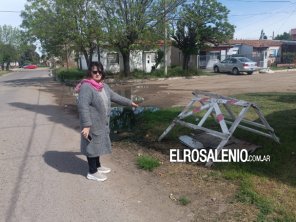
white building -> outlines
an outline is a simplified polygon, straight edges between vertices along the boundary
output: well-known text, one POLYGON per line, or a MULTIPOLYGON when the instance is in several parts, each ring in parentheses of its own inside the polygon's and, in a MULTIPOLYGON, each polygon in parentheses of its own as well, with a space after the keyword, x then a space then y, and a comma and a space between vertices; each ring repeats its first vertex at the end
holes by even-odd
MULTIPOLYGON (((155 66, 156 51, 144 51, 138 50, 136 51, 132 51, 130 55, 130 71, 137 70, 135 69, 144 71, 148 73, 151 72, 153 66, 155 66)), ((92 61, 100 61, 104 67, 106 71, 109 71, 114 73, 121 72, 124 70, 123 59, 121 53, 115 52, 116 51, 102 50, 101 48, 100 53, 100 60, 98 60, 98 54, 96 51, 93 55, 92 61)), ((84 56, 80 54, 79 61, 80 67, 84 70, 88 69, 87 68, 87 64, 84 56)))

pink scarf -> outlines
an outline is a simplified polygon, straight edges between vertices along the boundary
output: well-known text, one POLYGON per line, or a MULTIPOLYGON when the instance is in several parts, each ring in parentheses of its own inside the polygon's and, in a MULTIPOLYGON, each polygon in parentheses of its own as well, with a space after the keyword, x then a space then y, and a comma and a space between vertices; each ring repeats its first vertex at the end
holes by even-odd
POLYGON ((102 91, 102 90, 104 86, 105 85, 101 82, 96 82, 95 80, 91 79, 84 79, 75 87, 74 91, 78 93, 80 92, 80 89, 83 83, 89 84, 92 87, 96 90, 98 91, 102 91))

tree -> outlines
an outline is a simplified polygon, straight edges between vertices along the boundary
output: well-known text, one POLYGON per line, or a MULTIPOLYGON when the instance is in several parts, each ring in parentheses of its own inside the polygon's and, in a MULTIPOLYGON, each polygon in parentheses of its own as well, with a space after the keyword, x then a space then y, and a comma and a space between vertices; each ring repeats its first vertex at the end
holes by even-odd
POLYGON ((165 52, 160 49, 158 49, 156 54, 155 61, 155 69, 157 69, 158 65, 162 63, 164 60, 164 55, 165 57, 164 53, 165 52))
POLYGON ((0 26, 0 62, 2 70, 4 69, 4 64, 6 64, 6 70, 9 70, 10 64, 11 62, 19 60, 18 59, 20 54, 20 50, 22 43, 21 35, 21 31, 17 28, 11 26, 5 25, 4 26, 0 26))
POLYGON ((268 38, 267 37, 263 29, 262 28, 261 33, 259 39, 259 40, 263 40, 268 38))
POLYGON ((19 58, 19 65, 22 66, 23 66, 29 63, 35 63, 33 64, 39 63, 40 57, 38 53, 36 51, 36 46, 31 44, 27 44, 22 46, 21 51, 19 58))
POLYGON ((160 38, 155 28, 163 22, 165 17, 169 18, 174 12, 177 6, 184 2, 184 0, 173 0, 169 1, 161 0, 106 0, 104 1, 98 1, 101 9, 102 9, 102 13, 101 13, 108 43, 120 52, 123 58, 125 76, 130 75, 130 54, 131 50, 146 47, 155 43, 156 39, 160 39, 160 38))
POLYGON ((22 25, 26 30, 35 40, 39 40, 43 49, 46 51, 49 56, 63 57, 67 59, 70 53, 74 50, 83 53, 86 61, 89 67, 93 53, 102 37, 102 28, 98 8, 94 1, 88 0, 54 0, 50 1, 42 0, 30 0, 22 14, 23 21, 22 25))
POLYGON ((73 50, 80 52, 84 55, 88 65, 91 63, 94 50, 102 45, 115 49, 121 52, 124 62, 124 71, 127 76, 130 71, 129 62, 129 58, 131 50, 145 47, 156 39, 157 33, 154 28, 163 21, 163 16, 171 14, 177 6, 185 0, 171 0, 166 6, 166 10, 162 7, 165 0, 65 0, 53 0, 49 1, 43 0, 30 0, 22 13, 23 21, 22 25, 33 39, 40 41, 42 46, 48 54, 62 57, 63 55, 67 54, 73 50))
POLYGON ((30 40, 26 34, 18 28, 16 28, 11 26, 3 25, 5 26, 0 26, 0 43, 1 47, 0 54, 0 62, 2 65, 2 69, 4 69, 4 63, 6 63, 6 69, 9 69, 10 63, 18 61, 19 65, 24 65, 25 61, 28 63, 38 63, 39 61, 39 56, 37 52, 36 54, 36 46, 30 43, 30 40))
POLYGON ((12 61, 16 61, 17 59, 17 51, 15 47, 10 44, 0 44, 0 62, 2 70, 4 70, 4 63, 6 63, 6 70, 9 70, 10 64, 12 61))
POLYGON ((283 34, 279 34, 273 39, 278 40, 291 40, 291 35, 289 33, 285 32, 283 34))
POLYGON ((21 44, 21 31, 17 28, 13 27, 9 25, 2 25, 4 26, 0 26, 0 42, 3 44, 9 44, 15 46, 15 47, 19 47, 21 44))
POLYGON ((188 65, 189 59, 191 54, 198 54, 202 50, 211 45, 216 45, 226 41, 233 38, 234 26, 228 22, 228 18, 229 10, 224 6, 216 0, 195 0, 192 4, 186 5, 183 8, 180 14, 180 18, 177 22, 171 34, 173 41, 173 45, 181 50, 183 54, 183 70, 188 70, 188 65))

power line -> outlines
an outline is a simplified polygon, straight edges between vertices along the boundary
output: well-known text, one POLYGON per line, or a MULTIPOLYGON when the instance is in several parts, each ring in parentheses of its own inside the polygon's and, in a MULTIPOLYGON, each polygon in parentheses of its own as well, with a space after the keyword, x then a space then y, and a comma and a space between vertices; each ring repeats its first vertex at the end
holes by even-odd
POLYGON ((286 14, 290 12, 286 11, 277 11, 275 12, 263 12, 259 13, 243 14, 229 14, 229 16, 233 16, 237 17, 242 16, 258 16, 256 15, 260 16, 263 15, 278 14, 286 14))
POLYGON ((1 10, 0 13, 21 13, 21 11, 5 11, 1 10))
POLYGON ((289 3, 296 4, 296 1, 292 1, 286 0, 282 1, 278 0, 261 0, 263 1, 257 0, 225 0, 228 1, 243 2, 247 2, 262 3, 289 3))
POLYGON ((294 10, 291 11, 289 15, 284 18, 286 19, 283 19, 282 24, 276 29, 279 30, 280 28, 281 27, 287 22, 287 18, 288 19, 296 12, 296 8, 295 6, 294 10))

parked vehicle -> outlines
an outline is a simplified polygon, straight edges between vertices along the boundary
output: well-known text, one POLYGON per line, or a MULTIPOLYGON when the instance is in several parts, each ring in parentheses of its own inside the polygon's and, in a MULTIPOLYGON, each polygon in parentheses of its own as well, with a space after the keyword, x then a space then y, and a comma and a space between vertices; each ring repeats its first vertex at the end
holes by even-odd
POLYGON ((33 64, 31 64, 23 66, 24 69, 34 69, 38 68, 38 66, 33 64))
POLYGON ((232 57, 226 59, 221 62, 216 63, 213 68, 215 73, 222 72, 230 72, 235 75, 237 75, 242 72, 247 72, 248 76, 249 75, 253 74, 254 71, 258 70, 258 68, 257 63, 245 57, 232 57))

